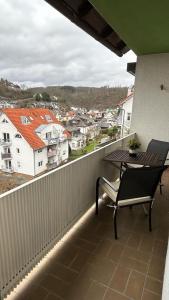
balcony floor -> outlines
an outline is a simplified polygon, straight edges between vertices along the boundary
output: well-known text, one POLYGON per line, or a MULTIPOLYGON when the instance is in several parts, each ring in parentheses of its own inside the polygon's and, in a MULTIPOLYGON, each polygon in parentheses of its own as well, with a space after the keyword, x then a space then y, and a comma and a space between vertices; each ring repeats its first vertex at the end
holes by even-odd
POLYGON ((168 195, 169 185, 169 171, 166 171, 163 180, 165 184, 163 191, 163 196, 159 195, 159 188, 156 194, 156 200, 154 204, 152 216, 153 231, 149 234, 148 227, 148 220, 143 211, 142 207, 137 206, 130 210, 124 207, 119 213, 118 222, 119 240, 115 242, 112 228, 112 210, 104 205, 100 208, 100 215, 97 217, 91 214, 85 223, 80 226, 70 239, 66 241, 62 247, 48 262, 43 269, 27 287, 23 292, 16 294, 14 300, 56 300, 60 299, 71 300, 148 300, 161 300, 162 283, 168 237, 168 225, 169 199, 168 195))

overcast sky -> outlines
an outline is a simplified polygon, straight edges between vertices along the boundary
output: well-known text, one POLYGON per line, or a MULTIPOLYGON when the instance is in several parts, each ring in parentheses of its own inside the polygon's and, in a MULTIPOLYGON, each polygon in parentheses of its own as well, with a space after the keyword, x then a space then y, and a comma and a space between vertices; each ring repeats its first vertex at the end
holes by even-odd
POLYGON ((30 86, 49 85, 64 85, 87 86, 102 86, 106 85, 115 86, 115 85, 128 86, 134 83, 134 77, 126 72, 126 68, 127 62, 136 61, 136 56, 131 51, 120 58, 99 43, 68 20, 43 0, 32 0, 28 1, 18 0, 0 0, 0 76, 14 82, 25 83, 30 86))

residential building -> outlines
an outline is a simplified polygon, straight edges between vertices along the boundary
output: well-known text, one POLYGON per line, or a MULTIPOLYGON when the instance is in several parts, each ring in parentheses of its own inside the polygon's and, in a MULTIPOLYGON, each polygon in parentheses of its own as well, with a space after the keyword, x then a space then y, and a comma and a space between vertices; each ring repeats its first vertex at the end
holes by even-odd
POLYGON ((16 172, 34 176, 47 170, 58 166, 62 163, 68 161, 68 134, 52 112, 47 109, 26 109, 3 109, 0 118, 0 150, 1 154, 0 159, 0 169, 5 172, 16 172))
POLYGON ((118 105, 121 111, 120 114, 120 122, 123 123, 124 128, 128 130, 130 129, 131 125, 132 112, 133 104, 134 90, 132 89, 134 88, 128 90, 128 92, 127 97, 121 101, 120 101, 118 105))
POLYGON ((69 145, 71 150, 77 150, 75 151, 83 149, 86 145, 86 135, 82 133, 81 133, 80 129, 79 129, 76 127, 66 127, 66 129, 70 134, 69 141, 69 145))

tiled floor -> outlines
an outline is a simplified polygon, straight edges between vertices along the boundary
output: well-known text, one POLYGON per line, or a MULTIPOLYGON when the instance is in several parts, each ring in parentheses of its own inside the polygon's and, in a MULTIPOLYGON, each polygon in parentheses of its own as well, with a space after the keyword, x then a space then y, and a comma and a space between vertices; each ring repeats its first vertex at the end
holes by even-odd
POLYGON ((119 212, 118 222, 119 238, 116 242, 114 239, 112 223, 112 210, 104 205, 100 208, 100 213, 98 217, 91 215, 85 224, 80 227, 71 239, 67 241, 62 250, 54 256, 45 268, 29 286, 20 294, 15 297, 15 300, 56 300, 60 299, 71 300, 143 300, 160 300, 161 296, 162 284, 166 250, 168 238, 168 226, 169 198, 168 194, 169 186, 169 172, 167 171, 164 178, 165 184, 163 196, 160 195, 158 190, 156 194, 156 200, 154 204, 152 221, 153 225, 153 231, 149 234, 148 227, 148 220, 143 211, 142 207, 135 207, 131 210, 124 208, 119 212))

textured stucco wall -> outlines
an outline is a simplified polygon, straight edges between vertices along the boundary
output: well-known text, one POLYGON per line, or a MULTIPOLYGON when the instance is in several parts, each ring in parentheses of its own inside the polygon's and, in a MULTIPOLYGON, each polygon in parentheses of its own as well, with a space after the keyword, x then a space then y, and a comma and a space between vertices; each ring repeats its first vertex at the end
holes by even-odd
POLYGON ((133 111, 131 128, 131 132, 133 131, 137 132, 137 133, 142 145, 142 148, 145 149, 149 141, 153 138, 166 141, 169 141, 169 52, 164 54, 158 54, 139 56, 138 59, 136 73, 135 91, 133 107, 133 111), (161 84, 163 84, 165 88, 164 90, 159 89, 161 84))

